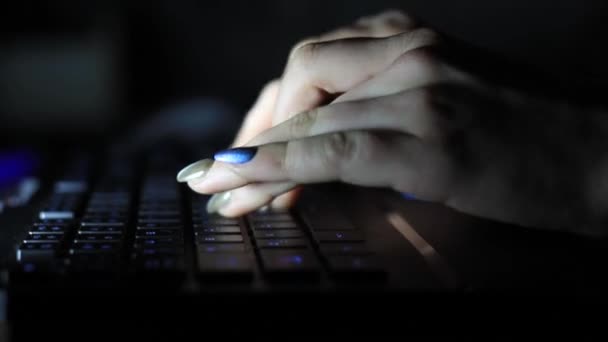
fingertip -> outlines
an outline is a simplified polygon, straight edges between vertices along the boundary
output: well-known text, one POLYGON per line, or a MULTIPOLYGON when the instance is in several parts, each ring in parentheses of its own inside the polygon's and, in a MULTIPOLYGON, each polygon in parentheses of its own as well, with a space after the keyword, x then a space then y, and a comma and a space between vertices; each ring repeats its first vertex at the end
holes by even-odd
POLYGON ((296 189, 289 192, 280 195, 275 198, 271 203, 271 208, 273 209, 277 209, 282 210, 287 209, 293 206, 295 203, 298 197, 300 190, 296 189))

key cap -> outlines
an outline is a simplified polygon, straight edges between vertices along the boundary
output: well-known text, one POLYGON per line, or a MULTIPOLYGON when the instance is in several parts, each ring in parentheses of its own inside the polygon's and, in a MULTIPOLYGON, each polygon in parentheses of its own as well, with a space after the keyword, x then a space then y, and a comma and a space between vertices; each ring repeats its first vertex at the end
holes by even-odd
POLYGON ((62 210, 56 209, 58 210, 46 209, 48 210, 44 210, 39 213, 39 218, 43 220, 48 219, 73 219, 75 216, 75 212, 72 210, 62 210))
POLYGON ((197 251, 200 253, 241 253, 246 252, 246 248, 244 244, 235 243, 229 244, 205 243, 197 245, 197 251))
POLYGON ((239 221, 237 219, 217 218, 202 218, 193 217, 193 222, 208 226, 232 226, 239 225, 239 221))
POLYGON ((82 221, 81 223, 81 227, 96 226, 116 226, 118 227, 126 225, 124 220, 112 219, 99 219, 101 220, 82 221))
POLYGON ((151 256, 148 255, 135 258, 134 262, 134 266, 136 270, 147 272, 177 272, 182 273, 185 269, 185 262, 183 256, 179 255, 170 256, 164 255, 166 256, 155 255, 151 256))
POLYGON ((154 218, 152 217, 161 218, 166 217, 170 218, 175 217, 180 217, 181 213, 179 210, 139 210, 137 214, 141 217, 147 217, 154 218))
POLYGON ((120 242, 121 240, 121 236, 116 234, 88 234, 84 233, 86 234, 79 234, 75 236, 74 242, 77 243, 84 242, 82 243, 90 242, 94 242, 98 243, 103 242, 120 242))
POLYGON ((230 253, 206 253, 198 255, 198 267, 200 276, 230 277, 251 278, 253 275, 253 265, 250 254, 238 253, 234 254, 230 253))
POLYGON ((166 219, 152 218, 138 218, 138 225, 142 226, 146 226, 148 224, 171 226, 181 225, 181 219, 177 218, 166 219))
POLYGON ((73 221, 71 220, 57 219, 46 219, 42 220, 39 220, 32 225, 36 226, 47 225, 45 226, 53 225, 68 225, 72 224, 73 221))
POLYGON ((241 228, 238 226, 212 226, 200 225, 196 224, 198 225, 194 225, 194 230, 196 231, 197 235, 200 234, 234 234, 241 233, 241 228))
POLYGON ((319 264, 316 258, 312 252, 305 250, 291 251, 293 250, 261 250, 260 255, 264 271, 264 272, 271 277, 276 276, 280 277, 284 275, 290 276, 295 275, 318 277, 320 270, 319 264))
POLYGON ((24 243, 18 248, 16 257, 19 262, 35 260, 44 259, 49 259, 54 257, 59 247, 59 243, 54 243, 49 242, 45 243, 38 243, 30 244, 24 243))
POLYGON ((56 181, 54 184, 54 193, 59 194, 78 193, 82 193, 86 192, 88 188, 88 183, 84 180, 64 180, 62 181, 56 181))
POLYGON ((137 237, 134 244, 134 248, 144 248, 153 246, 166 247, 174 247, 183 246, 184 242, 183 237, 155 237, 151 238, 145 237, 137 237))
POLYGON ((348 218, 341 213, 338 208, 330 208, 322 209, 319 207, 309 208, 302 209, 300 213, 304 222, 311 230, 316 231, 335 230, 344 231, 355 230, 354 226, 348 219, 348 218))
POLYGON ((360 277, 370 279, 385 277, 385 272, 376 259, 372 256, 332 256, 327 258, 330 275, 335 278, 345 278, 360 277))
POLYGON ((87 212, 82 219, 82 221, 89 222, 99 221, 103 221, 112 219, 123 222, 126 222, 127 218, 127 214, 122 214, 115 212, 99 212, 91 213, 87 212))
POLYGON ((320 250, 322 254, 326 256, 343 255, 361 255, 372 254, 371 252, 364 243, 324 243, 320 245, 320 250))
POLYGON ((141 248, 134 248, 133 253, 134 257, 152 255, 173 255, 184 254, 184 250, 183 247, 171 246, 153 246, 149 247, 148 246, 141 248))
POLYGON ((300 230, 259 230, 253 232, 254 237, 257 239, 282 238, 296 238, 305 237, 304 233, 300 230))
POLYGON ((292 239, 261 239, 256 241, 257 246, 262 249, 269 248, 306 248, 308 245, 307 239, 295 238, 292 239))
POLYGON ((113 226, 88 226, 86 227, 82 227, 78 229, 79 234, 115 234, 119 235, 123 233, 123 227, 113 226))
POLYGON ((242 243, 244 238, 240 235, 223 235, 217 234, 219 235, 201 235, 197 236, 197 241, 201 243, 242 243))
POLYGON ((148 223, 146 224, 138 224, 137 228, 138 230, 145 229, 163 229, 168 230, 166 229, 177 230, 182 230, 183 226, 180 224, 172 225, 168 224, 152 223, 148 223))
POLYGON ((168 236, 181 237, 182 235, 182 231, 177 229, 141 229, 136 231, 136 236, 155 237, 163 237, 168 236))
POLYGON ((33 226, 30 230, 29 232, 33 234, 35 233, 40 234, 61 234, 65 233, 68 229, 68 227, 66 226, 54 225, 49 226, 45 225, 40 225, 38 226, 33 226))
POLYGON ((297 229, 298 225, 294 222, 254 222, 256 223, 251 223, 252 229, 255 230, 277 230, 284 229, 297 229))
POLYGON ((64 235, 62 234, 45 234, 33 233, 29 233, 26 237, 26 239, 22 242, 25 243, 40 243, 61 242, 63 239, 64 235))
POLYGON ((249 216, 249 220, 252 222, 293 222, 293 217, 289 214, 282 214, 260 215, 255 215, 255 214, 249 216))
POLYGON ((81 243, 74 243, 72 247, 70 248, 69 253, 72 254, 83 254, 106 253, 118 253, 120 249, 120 243, 111 243, 107 242, 103 243, 87 242, 81 243))
POLYGON ((316 240, 321 243, 324 242, 360 242, 364 241, 363 235, 359 232, 339 231, 318 231, 313 233, 313 235, 316 240))

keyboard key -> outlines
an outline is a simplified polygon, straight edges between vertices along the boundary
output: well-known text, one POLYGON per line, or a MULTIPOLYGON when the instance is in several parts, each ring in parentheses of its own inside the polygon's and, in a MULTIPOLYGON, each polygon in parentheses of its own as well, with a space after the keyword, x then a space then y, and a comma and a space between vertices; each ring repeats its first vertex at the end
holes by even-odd
POLYGON ((112 243, 106 242, 102 243, 90 242, 80 242, 78 243, 74 243, 70 250, 69 249, 70 254, 84 254, 107 253, 118 253, 121 247, 119 243, 112 243))
POLYGON ((81 219, 83 220, 81 221, 88 222, 103 221, 113 219, 118 221, 125 222, 127 221, 127 216, 125 215, 87 215, 81 219))
POLYGON ((253 234, 256 239, 282 238, 296 238, 305 237, 304 233, 300 230, 294 230, 262 230, 254 231, 253 234))
POLYGON ((310 229, 314 231, 337 230, 342 231, 355 230, 354 225, 350 222, 348 218, 339 211, 341 209, 328 207, 325 208, 318 206, 311 206, 302 210, 300 213, 303 220, 310 229))
POLYGON ((234 234, 241 233, 241 228, 238 226, 214 226, 198 225, 194 225, 194 228, 198 236, 199 233, 206 234, 234 234))
POLYGON ((138 213, 139 217, 161 218, 166 217, 170 218, 175 217, 180 217, 181 213, 179 210, 139 210, 138 213))
POLYGON ((298 228, 298 225, 294 222, 252 222, 251 225, 253 230, 265 230, 290 229, 294 229, 298 228))
POLYGON ((136 236, 153 237, 163 237, 167 236, 180 237, 182 236, 182 231, 177 229, 140 229, 136 231, 136 236))
POLYGON ((154 212, 158 211, 160 212, 175 211, 179 212, 180 211, 180 207, 179 207, 175 204, 174 200, 172 204, 149 203, 140 203, 139 210, 139 212, 154 212))
POLYGON ((88 234, 79 234, 75 237, 74 242, 77 243, 84 242, 82 243, 91 242, 98 243, 117 242, 121 242, 121 235, 115 234, 88 234))
POLYGON ((169 244, 182 244, 183 242, 183 237, 180 233, 179 235, 169 236, 148 237, 146 236, 137 236, 135 237, 135 241, 136 243, 140 243, 148 245, 160 244, 164 243, 169 244))
POLYGON ((219 235, 201 235, 197 236, 197 241, 201 243, 242 243, 244 238, 240 235, 221 235, 217 234, 219 235))
POLYGON ((239 220, 237 219, 219 218, 201 218, 193 217, 193 219, 192 219, 194 223, 198 223, 209 226, 232 226, 239 225, 239 220))
POLYGON ((200 253, 241 253, 246 252, 246 248, 244 244, 235 243, 229 244, 207 243, 197 244, 197 251, 200 253))
POLYGON ((372 254, 371 252, 364 243, 324 243, 320 245, 320 250, 322 254, 326 256, 341 255, 361 255, 372 254))
POLYGON ((212 253, 198 254, 198 268, 201 276, 214 276, 251 278, 253 275, 253 266, 252 257, 248 254, 238 253, 234 254, 226 253, 221 253, 214 254, 212 253))
POLYGON ((118 206, 112 206, 106 205, 98 207, 93 206, 89 205, 86 210, 86 216, 93 217, 108 217, 106 216, 115 217, 124 217, 128 214, 128 210, 122 205, 118 206))
POLYGON ((179 255, 171 256, 172 255, 166 256, 168 255, 163 256, 157 255, 151 256, 148 255, 144 256, 140 256, 134 260, 134 265, 136 270, 148 272, 183 272, 185 269, 185 262, 183 256, 179 255))
POLYGON ((156 223, 148 223, 144 224, 138 224, 137 227, 138 230, 145 229, 165 229, 178 230, 182 230, 183 228, 184 227, 180 224, 176 224, 172 225, 170 224, 156 223))
POLYGON ((29 232, 33 234, 61 234, 65 233, 68 229, 68 227, 66 226, 54 225, 49 226, 47 225, 38 225, 40 226, 35 226, 31 228, 29 232))
POLYGON ((26 261, 44 259, 49 259, 55 256, 57 251, 59 247, 59 243, 55 242, 49 242, 45 243, 34 243, 32 244, 26 243, 23 244, 18 248, 16 257, 19 262, 26 261))
POLYGON ((62 241, 64 236, 63 234, 47 234, 31 233, 26 236, 26 238, 23 243, 39 243, 58 242, 62 241))
POLYGON ((72 222, 72 220, 58 219, 46 219, 42 220, 39 220, 32 225, 36 226, 40 226, 59 225, 70 225, 72 222))
POLYGON ((155 246, 162 247, 182 247, 184 243, 183 237, 158 237, 154 238, 144 237, 137 237, 134 244, 134 248, 143 248, 155 246))
POLYGON ((161 225, 168 226, 177 226, 181 225, 181 219, 177 218, 138 218, 138 225, 143 226, 147 226, 147 224, 161 225))
POLYGON ((305 248, 309 245, 306 239, 295 238, 293 239, 261 239, 256 241, 258 248, 305 248))
POLYGON ((122 226, 126 225, 124 220, 112 219, 99 219, 101 220, 82 221, 81 223, 81 227, 96 226, 122 226))
POLYGON ((75 216, 75 212, 72 210, 44 210, 39 213, 39 218, 43 220, 48 219, 73 219, 75 216))
POLYGON ((259 215, 255 215, 255 214, 249 216, 249 220, 253 222, 293 222, 293 217, 289 214, 281 214, 259 215))
POLYGON ((123 232, 123 227, 113 226, 88 226, 84 227, 80 227, 78 231, 79 231, 79 235, 84 233, 89 234, 122 234, 123 232))
POLYGON ((333 277, 354 277, 358 276, 371 277, 381 277, 385 275, 385 272, 376 259, 372 256, 333 256, 328 258, 328 265, 330 273, 333 277))
POLYGON ((184 250, 183 247, 173 246, 148 246, 141 248, 137 248, 139 247, 134 248, 133 253, 134 257, 152 255, 173 255, 184 254, 184 250))
POLYGON ((321 243, 324 242, 360 242, 364 241, 363 235, 359 232, 337 231, 320 231, 318 232, 313 232, 313 235, 316 240, 321 243))
POLYGON ((264 271, 269 276, 294 275, 312 276, 316 277, 319 275, 320 269, 318 261, 312 252, 306 250, 302 251, 262 250, 260 255, 264 271))

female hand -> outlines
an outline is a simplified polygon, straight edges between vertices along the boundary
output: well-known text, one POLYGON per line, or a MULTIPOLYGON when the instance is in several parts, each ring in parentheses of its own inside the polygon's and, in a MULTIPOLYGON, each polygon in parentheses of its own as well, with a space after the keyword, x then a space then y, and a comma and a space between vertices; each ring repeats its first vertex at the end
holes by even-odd
MULTIPOLYGON (((602 201, 606 186, 599 175, 603 173, 601 146, 607 135, 604 111, 587 108, 547 96, 530 88, 528 83, 517 86, 478 70, 474 59, 452 58, 461 55, 430 29, 419 28, 383 38, 341 39, 302 45, 293 52, 279 91, 270 127, 240 147, 215 153, 214 161, 204 161, 185 169, 180 176, 198 193, 218 193, 210 203, 209 209, 227 216, 237 216, 267 204, 275 198, 301 184, 331 181, 339 181, 366 186, 381 186, 412 194, 421 199, 438 202, 467 213, 518 224, 567 230, 585 234, 602 234, 605 206, 602 201)), ((514 69, 515 74, 527 71, 514 69)))

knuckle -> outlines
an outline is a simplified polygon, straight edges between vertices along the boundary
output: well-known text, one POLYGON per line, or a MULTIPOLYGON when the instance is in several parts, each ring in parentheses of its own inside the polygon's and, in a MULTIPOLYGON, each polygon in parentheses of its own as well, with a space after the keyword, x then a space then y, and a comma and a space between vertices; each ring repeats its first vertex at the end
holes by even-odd
POLYGON ((312 128, 318 116, 319 110, 315 108, 308 111, 303 112, 294 116, 291 120, 289 128, 289 133, 291 137, 298 137, 308 135, 312 128))
POLYGON ((412 68, 416 70, 418 74, 425 78, 433 78, 438 75, 441 69, 441 65, 439 60, 433 51, 430 49, 424 47, 409 51, 403 54, 397 59, 396 64, 402 68, 412 68))
POLYGON ((304 42, 296 46, 292 51, 290 55, 289 62, 291 66, 301 67, 308 65, 314 59, 316 54, 317 54, 320 43, 313 41, 304 42))
POLYGON ((417 29, 416 29, 411 32, 412 38, 414 40, 422 45, 432 45, 438 42, 440 38, 440 36, 438 32, 430 28, 426 27, 422 27, 417 29))
POLYGON ((403 33, 395 36, 395 41, 401 51, 406 51, 425 46, 430 46, 435 45, 439 42, 440 36, 437 32, 429 28, 423 27, 424 28, 419 28, 409 31, 403 33))
POLYGON ((324 149, 325 163, 331 167, 338 169, 360 162, 363 159, 367 159, 365 151, 368 151, 370 147, 370 141, 369 134, 362 132, 338 132, 330 134, 324 142, 324 149))
POLYGON ((444 140, 448 138, 455 132, 464 130, 468 127, 469 121, 469 117, 467 114, 457 110, 457 106, 454 102, 451 86, 443 84, 438 84, 418 89, 416 95, 417 104, 426 118, 428 128, 425 134, 427 138, 436 138, 440 140, 444 140))

